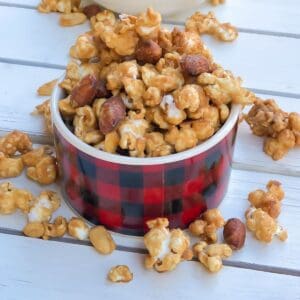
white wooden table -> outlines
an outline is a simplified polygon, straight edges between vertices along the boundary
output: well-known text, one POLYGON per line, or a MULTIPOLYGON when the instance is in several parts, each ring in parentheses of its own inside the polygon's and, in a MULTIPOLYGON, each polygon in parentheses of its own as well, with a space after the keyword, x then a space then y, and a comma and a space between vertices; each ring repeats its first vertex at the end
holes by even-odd
MULTIPOLYGON (((288 242, 275 241, 269 245, 259 243, 248 232, 246 247, 225 261, 223 270, 216 275, 208 274, 198 262, 182 262, 174 272, 161 274, 143 268, 143 244, 141 239, 113 234, 118 246, 111 256, 98 255, 87 241, 80 242, 68 237, 49 241, 26 238, 21 232, 26 220, 20 213, 9 216, 0 216, 0 300, 17 299, 111 299, 202 299, 206 297, 228 299, 300 299, 300 150, 293 150, 282 160, 274 162, 262 152, 262 139, 252 136, 246 124, 242 124, 239 129, 229 190, 220 208, 225 218, 242 217, 248 204, 246 200, 248 192, 257 188, 263 188, 269 179, 277 179, 283 183, 286 194, 279 220, 289 231, 288 242), (112 284, 105 279, 109 268, 118 264, 127 264, 134 273, 134 280, 128 284, 112 284)), ((40 14, 34 9, 40 0, 0 0, 0 34, 1 38, 0 57, 0 135, 19 128, 29 133, 36 143, 46 143, 49 139, 43 130, 42 119, 29 114, 41 100, 34 92, 40 84, 60 76, 68 61, 68 50, 78 34, 88 29, 88 24, 69 28, 59 28, 57 14, 40 14)), ((227 0, 227 4, 213 9, 221 20, 233 22, 240 30, 240 37, 233 43, 219 43, 208 37, 204 39, 212 49, 216 60, 245 79, 245 86, 253 90, 263 97, 277 99, 282 108, 288 111, 300 111, 300 0, 227 0)), ((18 186, 26 188, 36 194, 43 188, 23 177, 11 180, 18 186)), ((188 11, 168 19, 169 23, 180 24, 192 12, 188 11)), ((56 214, 71 218, 74 214, 64 203, 56 214)), ((204 12, 211 9, 207 4, 200 7, 204 12)), ((54 184, 51 188, 59 191, 59 187, 54 184)))

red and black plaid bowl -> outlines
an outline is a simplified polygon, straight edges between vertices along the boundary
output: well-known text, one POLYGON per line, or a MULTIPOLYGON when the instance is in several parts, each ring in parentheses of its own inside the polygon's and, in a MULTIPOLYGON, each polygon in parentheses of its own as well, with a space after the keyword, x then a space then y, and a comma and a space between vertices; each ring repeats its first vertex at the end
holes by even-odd
POLYGON ((227 190, 230 174, 236 133, 240 108, 236 106, 232 107, 229 118, 219 131, 209 140, 194 148, 183 152, 162 157, 152 158, 135 158, 107 153, 89 146, 76 137, 63 122, 58 109, 58 100, 64 97, 64 92, 57 86, 53 93, 51 106, 53 118, 56 150, 61 173, 61 183, 63 192, 70 205, 81 215, 86 219, 95 224, 104 224, 109 230, 131 235, 143 235, 146 229, 145 222, 156 217, 168 217, 171 227, 185 228, 205 210, 219 205, 227 190))

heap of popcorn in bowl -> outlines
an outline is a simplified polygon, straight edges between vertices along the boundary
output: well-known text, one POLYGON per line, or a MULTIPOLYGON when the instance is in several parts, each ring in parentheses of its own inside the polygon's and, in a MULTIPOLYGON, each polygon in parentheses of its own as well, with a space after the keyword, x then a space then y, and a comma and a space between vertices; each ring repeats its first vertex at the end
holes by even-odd
MULTIPOLYGON (((89 19, 91 30, 79 36, 70 50, 71 61, 67 64, 66 75, 59 85, 67 95, 59 101, 59 110, 62 118, 74 135, 87 144, 99 150, 115 154, 141 158, 165 156, 191 149, 211 138, 226 122, 234 105, 253 105, 244 117, 255 135, 265 137, 264 152, 275 160, 281 159, 291 149, 300 145, 300 114, 283 112, 273 100, 262 100, 249 90, 243 87, 241 79, 215 62, 211 53, 198 35, 212 34, 216 39, 227 42, 235 40, 238 35, 236 28, 228 23, 220 23, 212 13, 204 14, 198 12, 187 19, 184 29, 175 28, 170 30, 162 26, 160 14, 150 8, 137 16, 123 14, 116 17, 114 13, 94 5, 82 8, 79 1, 43 0, 39 6, 39 12, 62 12, 60 23, 64 26, 78 25, 89 19)), ((146 268, 162 272, 174 270, 181 261, 196 258, 210 273, 221 270, 223 260, 244 246, 247 227, 258 240, 269 243, 276 237, 283 241, 287 239, 287 231, 279 225, 277 219, 280 213, 284 193, 280 182, 272 180, 267 185, 267 191, 259 190, 250 193, 248 199, 251 205, 245 213, 246 225, 236 217, 225 221, 217 208, 207 210, 201 217, 190 224, 189 232, 200 240, 192 247, 188 233, 180 229, 168 229, 169 220, 162 217, 146 222, 149 230, 143 238, 148 252, 145 259, 146 268), (218 241, 218 232, 223 229, 223 242, 218 241)), ((26 214, 28 222, 23 231, 25 235, 45 239, 63 236, 67 231, 73 238, 88 239, 100 254, 111 254, 116 246, 110 233, 102 226, 89 227, 81 218, 74 218, 69 221, 60 216, 51 222, 52 213, 60 207, 60 199, 56 193, 46 190, 36 197, 29 192, 7 182, 0 184, 0 213, 9 214, 19 210, 26 214)), ((40 184, 46 185, 55 182, 57 175, 56 162, 51 149, 47 145, 34 150, 28 136, 24 133, 15 131, 0 139, 0 178, 17 177, 27 166, 27 176, 40 184)), ((113 282, 130 282, 134 277, 128 266, 119 265, 111 269, 107 277, 113 282)), ((50 104, 48 100, 36 108, 37 112, 44 115, 47 127, 51 133, 51 119, 50 104)), ((56 79, 39 88, 39 94, 49 96, 57 83, 56 79)))

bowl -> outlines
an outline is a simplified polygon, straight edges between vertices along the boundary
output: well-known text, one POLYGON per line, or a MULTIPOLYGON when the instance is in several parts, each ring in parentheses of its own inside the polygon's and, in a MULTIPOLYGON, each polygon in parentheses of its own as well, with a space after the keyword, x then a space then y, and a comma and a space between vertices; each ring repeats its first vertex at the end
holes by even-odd
POLYGON ((239 105, 233 105, 229 117, 223 126, 209 139, 196 147, 182 152, 161 157, 145 158, 137 158, 108 153, 94 148, 83 142, 72 133, 63 121, 58 108, 58 101, 64 97, 65 93, 57 84, 52 94, 51 103, 55 144, 60 173, 61 187, 66 200, 73 209, 85 219, 95 224, 101 224, 113 231, 130 235, 143 235, 147 229, 145 224, 147 220, 159 217, 168 217, 171 228, 179 227, 184 229, 204 211, 208 208, 215 208, 220 204, 227 190, 231 169, 236 134, 240 109, 239 105))
POLYGON ((205 0, 163 0, 165 1, 157 0, 145 0, 141 1, 131 0, 96 0, 92 1, 95 2, 102 6, 106 8, 119 13, 136 14, 140 13, 144 11, 149 7, 151 7, 155 10, 159 11, 162 15, 166 16, 172 14, 174 14, 186 9, 187 7, 190 9, 195 8, 199 8, 199 4, 205 2, 205 0))

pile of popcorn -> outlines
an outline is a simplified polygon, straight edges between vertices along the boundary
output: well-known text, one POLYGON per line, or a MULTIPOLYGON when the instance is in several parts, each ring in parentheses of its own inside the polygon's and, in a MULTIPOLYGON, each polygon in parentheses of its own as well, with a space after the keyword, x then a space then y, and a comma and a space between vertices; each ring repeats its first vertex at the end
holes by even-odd
MULTIPOLYGON (((103 151, 136 157, 149 157, 162 156, 190 149, 208 139, 222 126, 229 116, 231 104, 251 104, 256 98, 254 94, 241 86, 241 80, 214 62, 211 54, 202 41, 198 34, 211 34, 222 41, 233 41, 237 36, 237 30, 228 23, 220 24, 212 13, 205 15, 198 12, 189 18, 183 31, 175 28, 171 31, 161 26, 161 14, 150 9, 138 16, 122 15, 117 19, 113 13, 107 10, 95 9, 95 4, 82 10, 88 12, 92 30, 79 36, 70 50, 71 60, 67 66, 66 75, 60 85, 66 92, 67 96, 59 102, 59 108, 63 118, 76 136, 86 143, 103 151)), ((38 112, 43 113, 48 121, 49 101, 37 108, 38 112)), ((39 94, 53 86, 54 80, 39 89, 39 94)))

